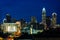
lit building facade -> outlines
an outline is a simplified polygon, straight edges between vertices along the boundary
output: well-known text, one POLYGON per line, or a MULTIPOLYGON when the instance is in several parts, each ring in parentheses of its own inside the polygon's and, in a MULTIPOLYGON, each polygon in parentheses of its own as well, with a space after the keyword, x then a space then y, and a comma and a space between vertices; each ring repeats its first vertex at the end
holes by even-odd
POLYGON ((42 22, 45 26, 44 29, 46 29, 46 9, 44 7, 42 10, 42 22))
POLYGON ((57 14, 54 12, 52 15, 52 24, 53 28, 56 28, 56 24, 57 14))

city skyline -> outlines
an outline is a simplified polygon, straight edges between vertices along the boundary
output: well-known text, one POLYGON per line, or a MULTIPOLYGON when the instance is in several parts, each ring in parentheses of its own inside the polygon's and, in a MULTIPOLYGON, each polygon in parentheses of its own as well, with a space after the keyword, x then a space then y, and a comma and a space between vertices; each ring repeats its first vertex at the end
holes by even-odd
POLYGON ((46 12, 47 16, 51 16, 51 17, 53 16, 51 15, 54 11, 55 12, 58 14, 57 18, 57 22, 60 23, 60 18, 59 20, 60 15, 59 17, 60 13, 60 7, 59 3, 60 5, 60 0, 25 0, 27 1, 23 0, 5 0, 7 1, 3 0, 0 0, 0 21, 1 19, 0 23, 1 22, 7 13, 11 14, 13 18, 19 19, 24 18, 28 21, 30 21, 30 16, 35 16, 37 18, 38 22, 41 22, 41 17, 42 19, 41 12, 43 10, 41 10, 44 6, 46 8, 46 12))

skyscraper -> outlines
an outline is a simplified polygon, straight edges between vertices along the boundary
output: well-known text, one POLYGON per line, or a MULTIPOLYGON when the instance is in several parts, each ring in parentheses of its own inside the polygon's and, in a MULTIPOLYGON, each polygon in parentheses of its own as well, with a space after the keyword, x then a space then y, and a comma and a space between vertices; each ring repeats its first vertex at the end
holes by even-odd
POLYGON ((37 23, 37 21, 35 16, 32 16, 31 19, 31 23, 37 23))
POLYGON ((11 16, 8 12, 8 14, 6 14, 6 18, 8 23, 11 23, 11 16))
POLYGON ((42 10, 42 23, 44 24, 44 28, 45 30, 47 26, 46 25, 46 9, 44 7, 42 10))
POLYGON ((3 23, 11 23, 11 15, 10 14, 6 14, 6 18, 3 19, 3 23))
POLYGON ((50 16, 46 16, 46 22, 47 28, 50 28, 51 26, 51 21, 50 16))
POLYGON ((46 23, 46 9, 44 7, 42 10, 42 22, 45 23, 46 23))
POLYGON ((54 11, 54 13, 52 13, 52 24, 53 28, 56 28, 56 23, 57 15, 54 11))
POLYGON ((37 20, 35 16, 32 16, 31 19, 30 26, 33 25, 33 28, 36 29, 37 29, 37 20))
POLYGON ((24 28, 26 23, 24 22, 26 22, 24 18, 23 17, 20 21, 21 23, 21 27, 24 28))

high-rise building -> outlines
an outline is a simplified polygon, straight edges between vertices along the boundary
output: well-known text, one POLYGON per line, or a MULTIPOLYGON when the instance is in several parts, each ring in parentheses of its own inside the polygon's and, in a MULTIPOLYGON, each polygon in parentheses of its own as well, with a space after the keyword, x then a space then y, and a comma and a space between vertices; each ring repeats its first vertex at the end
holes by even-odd
POLYGON ((44 7, 42 10, 42 22, 45 26, 44 29, 46 29, 46 9, 44 7))
POLYGON ((57 15, 54 11, 54 13, 52 13, 52 27, 55 28, 56 28, 56 23, 57 15))
POLYGON ((51 27, 51 21, 50 16, 46 16, 46 21, 47 29, 48 31, 51 27))
POLYGON ((21 23, 21 27, 24 28, 26 23, 25 19, 23 17, 20 21, 21 23))
POLYGON ((10 14, 6 14, 7 23, 11 23, 11 15, 10 14))
POLYGON ((46 16, 46 22, 48 29, 51 25, 51 21, 50 16, 46 16))
POLYGON ((37 22, 37 21, 35 17, 33 15, 31 18, 30 26, 33 25, 33 28, 36 29, 37 29, 37 25, 38 27, 37 22))
POLYGON ((42 10, 42 22, 45 23, 46 23, 46 9, 44 7, 42 10))
POLYGON ((3 23, 11 23, 11 15, 10 14, 6 14, 6 18, 3 19, 3 23))
POLYGON ((37 23, 36 17, 32 16, 31 19, 31 23, 37 23))

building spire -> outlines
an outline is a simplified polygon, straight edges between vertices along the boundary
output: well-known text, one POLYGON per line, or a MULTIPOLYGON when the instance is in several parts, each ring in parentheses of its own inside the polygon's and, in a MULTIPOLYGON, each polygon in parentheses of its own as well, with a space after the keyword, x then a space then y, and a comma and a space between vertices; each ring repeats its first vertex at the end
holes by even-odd
POLYGON ((44 7, 42 10, 42 13, 46 13, 46 9, 44 7))

